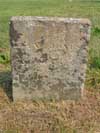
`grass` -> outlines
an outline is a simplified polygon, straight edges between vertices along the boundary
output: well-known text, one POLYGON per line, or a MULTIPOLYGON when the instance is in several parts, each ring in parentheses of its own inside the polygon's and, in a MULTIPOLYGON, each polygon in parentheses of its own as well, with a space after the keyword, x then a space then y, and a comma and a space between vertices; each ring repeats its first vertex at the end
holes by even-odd
POLYGON ((88 89, 85 93, 84 99, 79 101, 69 101, 51 102, 31 101, 21 101, 13 103, 10 102, 4 92, 0 88, 0 129, 5 132, 20 133, 100 133, 100 107, 100 90, 96 91, 97 90, 92 89, 88 91, 88 89))
POLYGON ((99 126, 100 120, 100 0, 73 0, 73 2, 69 2, 68 0, 0 0, 0 87, 1 85, 0 94, 0 130, 7 133, 11 132, 16 133, 41 133, 39 132, 46 133, 99 133, 100 131, 100 124, 99 126), (11 16, 20 16, 18 15, 27 16, 56 16, 84 18, 88 18, 91 20, 92 24, 91 40, 89 46, 89 58, 87 74, 86 87, 86 94, 84 97, 84 99, 79 102, 67 101, 62 101, 58 103, 52 102, 54 103, 45 103, 32 101, 12 103, 7 99, 12 97, 9 92, 10 88, 9 83, 11 79, 9 69, 10 71, 10 54, 9 31, 9 22, 11 16), (6 95, 8 93, 8 97, 6 95))

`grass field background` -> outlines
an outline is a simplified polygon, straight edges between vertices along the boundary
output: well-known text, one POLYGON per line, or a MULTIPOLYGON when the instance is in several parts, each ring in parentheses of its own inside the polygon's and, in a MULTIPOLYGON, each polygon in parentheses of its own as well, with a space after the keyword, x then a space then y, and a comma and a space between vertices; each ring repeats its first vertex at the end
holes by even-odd
POLYGON ((0 92, 0 131, 16 133, 100 133, 100 0, 73 0, 70 2, 67 0, 0 0, 0 87, 1 85, 0 92), (9 29, 9 24, 11 16, 52 16, 82 18, 88 18, 92 21, 91 38, 89 45, 89 57, 86 82, 86 87, 85 92, 86 91, 85 99, 81 100, 78 102, 71 102, 67 101, 67 102, 62 101, 58 103, 54 102, 39 102, 33 101, 29 102, 29 101, 15 103, 11 103, 6 95, 10 89, 8 82, 11 81, 10 70, 10 52, 9 29), (3 86, 5 89, 7 85, 8 90, 3 90, 3 86))
MULTIPOLYGON (((9 55, 9 46, 10 48, 9 39, 9 23, 11 16, 52 16, 70 17, 83 18, 88 18, 90 19, 92 23, 92 27, 91 40, 89 46, 89 68, 92 68, 93 71, 96 70, 100 68, 100 1, 98 0, 74 0, 71 2, 68 1, 70 0, 0 0, 0 63, 5 64, 9 63, 10 58, 9 55)), ((91 73, 90 71, 89 73, 91 73)))

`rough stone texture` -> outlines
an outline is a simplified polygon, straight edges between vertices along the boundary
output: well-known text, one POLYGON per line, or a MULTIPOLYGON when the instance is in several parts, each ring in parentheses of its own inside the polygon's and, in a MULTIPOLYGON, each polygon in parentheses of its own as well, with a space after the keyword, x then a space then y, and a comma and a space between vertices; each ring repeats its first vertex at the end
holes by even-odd
POLYGON ((10 25, 11 47, 11 59, 12 65, 13 87, 13 96, 14 100, 23 99, 44 99, 49 100, 53 99, 57 100, 66 99, 78 99, 82 96, 83 92, 85 76, 87 59, 88 43, 90 36, 90 30, 91 24, 88 19, 57 18, 39 17, 33 17, 12 17, 10 25))

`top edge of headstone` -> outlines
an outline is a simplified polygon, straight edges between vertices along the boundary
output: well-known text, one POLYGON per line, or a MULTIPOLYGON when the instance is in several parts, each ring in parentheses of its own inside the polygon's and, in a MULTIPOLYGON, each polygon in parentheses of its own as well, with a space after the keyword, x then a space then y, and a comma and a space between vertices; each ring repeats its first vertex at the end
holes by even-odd
POLYGON ((31 16, 13 16, 12 18, 11 16, 11 21, 44 21, 42 22, 49 21, 58 22, 71 23, 78 23, 82 24, 91 25, 91 21, 89 19, 85 18, 72 18, 58 17, 45 17, 31 16))

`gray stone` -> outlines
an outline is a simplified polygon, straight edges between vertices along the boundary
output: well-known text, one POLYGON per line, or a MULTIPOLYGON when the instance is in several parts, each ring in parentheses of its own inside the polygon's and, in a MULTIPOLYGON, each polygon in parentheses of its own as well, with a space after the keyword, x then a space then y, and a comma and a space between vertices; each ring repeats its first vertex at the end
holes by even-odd
POLYGON ((14 100, 23 99, 32 99, 36 100, 41 99, 51 100, 52 99, 56 100, 75 99, 79 99, 83 95, 83 91, 85 78, 87 60, 88 48, 88 43, 90 36, 90 30, 91 24, 88 19, 76 19, 68 18, 38 17, 34 17, 28 16, 30 17, 12 17, 11 20, 10 26, 11 48, 11 62, 12 66, 13 88, 13 96, 14 100))

